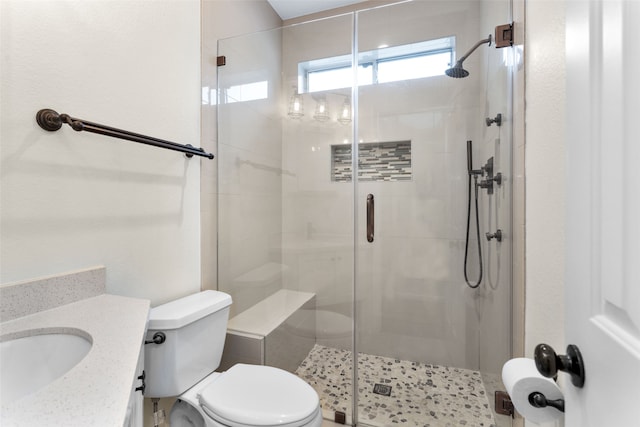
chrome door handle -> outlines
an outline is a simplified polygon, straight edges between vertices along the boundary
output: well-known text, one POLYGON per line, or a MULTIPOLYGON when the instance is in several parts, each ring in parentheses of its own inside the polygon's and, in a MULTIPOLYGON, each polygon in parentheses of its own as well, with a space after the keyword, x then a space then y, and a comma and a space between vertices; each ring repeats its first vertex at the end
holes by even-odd
POLYGON ((367 194, 367 210, 366 214, 367 220, 367 242, 373 242, 374 240, 374 198, 373 194, 367 194))

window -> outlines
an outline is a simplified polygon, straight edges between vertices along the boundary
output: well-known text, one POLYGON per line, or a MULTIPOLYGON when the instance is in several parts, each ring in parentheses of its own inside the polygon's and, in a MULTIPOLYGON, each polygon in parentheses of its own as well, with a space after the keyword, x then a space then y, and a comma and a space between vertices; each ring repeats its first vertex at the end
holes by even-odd
MULTIPOLYGON (((405 80, 430 77, 444 74, 445 70, 453 64, 453 55, 455 43, 455 37, 448 37, 439 39, 391 47, 382 47, 375 50, 360 53, 357 78, 359 85, 379 84, 405 80)), ((299 87, 302 92, 314 92, 351 87, 353 79, 353 72, 351 55, 344 55, 335 57, 303 62, 298 65, 299 87)))
MULTIPOLYGON (((352 66, 345 66, 333 68, 316 70, 307 72, 307 88, 306 92, 314 92, 323 91, 340 88, 350 87, 353 79, 352 70, 352 66)), ((358 82, 363 85, 372 84, 372 77, 371 73, 366 71, 368 70, 362 65, 358 67, 358 82)))

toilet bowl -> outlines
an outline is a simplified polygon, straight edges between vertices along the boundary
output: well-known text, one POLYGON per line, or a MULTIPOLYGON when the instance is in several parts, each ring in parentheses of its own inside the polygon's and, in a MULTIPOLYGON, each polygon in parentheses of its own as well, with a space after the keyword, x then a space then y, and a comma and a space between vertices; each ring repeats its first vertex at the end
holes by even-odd
POLYGON ((321 427, 322 417, 318 395, 312 387, 295 375, 281 369, 267 366, 238 364, 221 373, 213 372, 219 365, 223 349, 231 297, 225 293, 214 291, 204 291, 151 309, 148 323, 147 342, 160 334, 165 338, 145 346, 146 397, 157 398, 178 396, 177 400, 170 412, 170 426, 177 427, 321 427))
POLYGON ((322 417, 317 395, 313 389, 298 377, 280 369, 264 366, 237 364, 225 372, 211 374, 180 396, 170 413, 170 426, 175 427, 187 426, 202 427, 236 427, 259 426, 303 427, 321 427, 322 417))

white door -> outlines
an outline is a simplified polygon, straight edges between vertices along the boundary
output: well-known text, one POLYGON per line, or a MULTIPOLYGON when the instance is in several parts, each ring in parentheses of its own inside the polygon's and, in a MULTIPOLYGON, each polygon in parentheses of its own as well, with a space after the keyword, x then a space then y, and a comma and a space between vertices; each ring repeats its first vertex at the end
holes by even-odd
POLYGON ((586 378, 584 388, 578 389, 565 380, 566 427, 640 427, 640 2, 636 0, 569 1, 567 3, 567 117, 568 123, 567 146, 568 169, 567 186, 567 271, 565 296, 566 340, 580 348, 584 359, 586 378))

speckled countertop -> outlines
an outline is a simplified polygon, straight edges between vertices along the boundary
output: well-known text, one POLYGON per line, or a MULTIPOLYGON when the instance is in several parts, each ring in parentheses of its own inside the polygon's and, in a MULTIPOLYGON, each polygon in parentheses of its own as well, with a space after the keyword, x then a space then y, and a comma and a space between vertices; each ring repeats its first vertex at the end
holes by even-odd
POLYGON ((100 426, 111 427, 123 425, 132 388, 136 384, 136 370, 149 312, 149 301, 104 294, 6 322, 0 323, 0 332, 2 340, 48 332, 60 332, 77 333, 78 329, 90 335, 92 342, 91 350, 82 361, 63 376, 41 389, 1 408, 0 423, 3 427, 18 426, 22 427, 39 426, 100 426))

